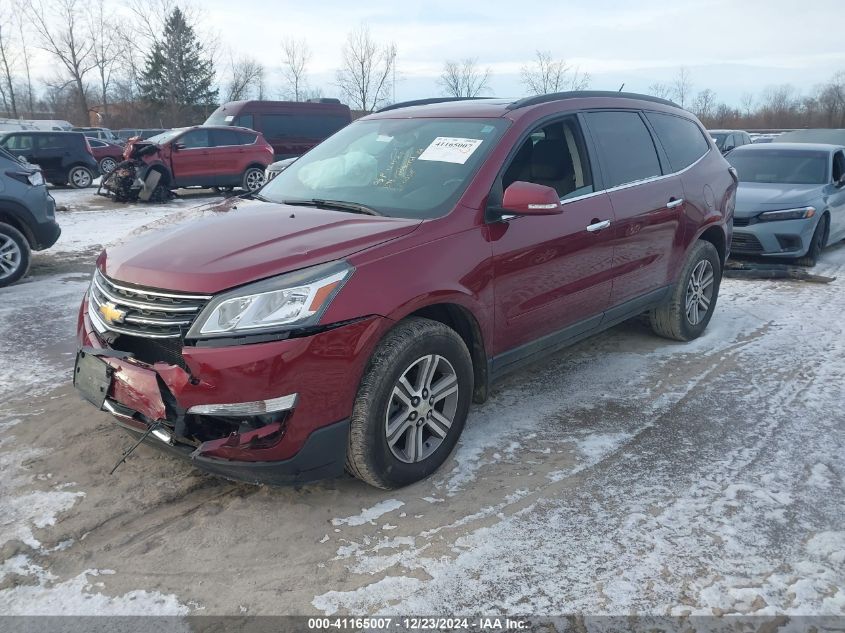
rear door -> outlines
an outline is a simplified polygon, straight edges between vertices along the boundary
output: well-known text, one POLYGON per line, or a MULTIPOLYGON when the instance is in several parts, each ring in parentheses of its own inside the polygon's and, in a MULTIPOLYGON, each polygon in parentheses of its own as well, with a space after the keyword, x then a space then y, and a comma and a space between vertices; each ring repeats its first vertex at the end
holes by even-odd
POLYGON ((615 218, 612 234, 613 260, 611 306, 616 307, 641 299, 671 283, 676 271, 672 270, 673 252, 683 244, 684 192, 680 177, 672 174, 665 175, 654 140, 642 114, 637 111, 590 111, 583 115, 599 155, 604 185, 607 189, 615 218))
POLYGON ((494 265, 495 315, 494 365, 497 370, 531 355, 533 346, 554 345, 597 326, 610 299, 612 258, 612 230, 613 213, 608 195, 595 190, 592 165, 577 118, 571 115, 539 126, 524 139, 506 167, 496 187, 499 193, 516 180, 554 187, 565 204, 560 215, 509 218, 489 225, 494 265), (537 343, 543 336, 552 337, 537 343))
POLYGON ((72 135, 61 134, 45 134, 39 135, 35 138, 36 144, 35 155, 36 161, 42 168, 46 176, 55 177, 66 177, 71 155, 69 145, 72 141, 72 135))
POLYGON ((219 168, 212 150, 211 129, 194 128, 171 142, 171 165, 176 186, 213 186, 217 184, 217 173, 219 168))
POLYGON ((237 186, 242 184, 243 176, 248 166, 254 162, 254 147, 257 137, 257 133, 233 129, 214 129, 212 137, 214 145, 213 151, 215 160, 218 166, 217 179, 217 184, 221 186, 237 186))

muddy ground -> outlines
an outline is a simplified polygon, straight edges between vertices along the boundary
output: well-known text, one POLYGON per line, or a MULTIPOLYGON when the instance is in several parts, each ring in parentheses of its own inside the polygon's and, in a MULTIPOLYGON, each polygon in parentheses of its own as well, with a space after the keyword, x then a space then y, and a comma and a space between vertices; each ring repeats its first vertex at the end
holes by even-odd
POLYGON ((267 488, 235 484, 207 476, 151 448, 141 446, 113 476, 108 472, 131 440, 104 414, 83 403, 70 386, 76 310, 99 248, 153 221, 165 227, 203 199, 185 199, 154 208, 97 206, 90 192, 57 191, 68 241, 36 257, 27 281, 0 291, 0 510, 0 613, 323 614, 345 613, 450 614, 460 613, 725 614, 844 614, 845 608, 845 424, 843 380, 845 369, 845 243, 826 250, 817 272, 839 277, 833 284, 725 280, 714 319, 704 337, 687 345, 655 338, 640 321, 626 323, 497 383, 487 404, 473 406, 464 436, 452 457, 433 478, 399 491, 381 492, 348 477, 299 488, 267 488))

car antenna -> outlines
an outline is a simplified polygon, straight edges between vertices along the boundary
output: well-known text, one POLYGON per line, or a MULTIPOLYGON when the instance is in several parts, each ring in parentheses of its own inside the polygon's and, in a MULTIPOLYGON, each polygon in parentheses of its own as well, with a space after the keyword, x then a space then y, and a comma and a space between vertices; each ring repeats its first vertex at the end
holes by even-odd
POLYGON ((159 420, 148 427, 148 428, 133 446, 129 449, 123 452, 122 457, 115 465, 109 473, 111 475, 116 471, 119 466, 125 462, 127 458, 146 438, 162 424, 162 420, 159 420))
POLYGON ((620 87, 617 92, 622 92, 623 89, 625 85, 624 81, 620 87))

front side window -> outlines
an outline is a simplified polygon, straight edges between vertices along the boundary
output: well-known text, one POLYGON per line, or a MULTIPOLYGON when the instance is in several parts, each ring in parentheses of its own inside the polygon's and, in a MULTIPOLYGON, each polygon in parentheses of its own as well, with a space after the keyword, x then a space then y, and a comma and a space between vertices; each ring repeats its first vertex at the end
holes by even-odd
POLYGON ((464 190, 509 123, 503 119, 451 119, 421 118, 362 120, 348 126, 307 153, 270 182, 261 192, 261 196, 273 202, 323 200, 343 201, 367 206, 386 216, 421 218, 438 217, 447 213, 464 190))
POLYGON ((211 146, 210 131, 206 129, 195 129, 186 133, 177 140, 178 143, 182 145, 184 149, 203 148, 207 148, 211 146))
POLYGON ((694 163, 706 153, 710 147, 698 126, 692 121, 675 115, 653 112, 647 112, 646 117, 652 126, 668 158, 672 171, 679 171, 694 163))
POLYGON ((568 117, 564 120, 548 124, 534 130, 522 144, 503 174, 502 185, 504 190, 515 181, 524 181, 551 187, 556 190, 560 198, 565 199, 593 192, 593 182, 589 163, 580 128, 575 117, 568 117))
POLYGON ((348 119, 335 115, 283 114, 263 114, 261 118, 264 136, 271 139, 284 138, 320 139, 326 138, 349 123, 348 119))
POLYGON ((833 182, 839 182, 845 175, 845 153, 840 150, 835 153, 833 158, 832 177, 833 182))
POLYGON ((252 114, 242 114, 237 117, 234 121, 234 125, 239 127, 243 127, 251 129, 254 129, 254 118, 252 114))
POLYGON ((737 170, 740 182, 751 183, 805 184, 825 184, 827 181, 829 154, 810 150, 791 151, 787 150, 770 150, 761 148, 728 154, 727 159, 737 170))
POLYGON ((26 135, 12 135, 3 140, 3 146, 8 149, 13 150, 22 151, 31 150, 33 147, 33 141, 32 136, 26 135))
POLYGON ((593 138, 600 152, 608 187, 614 187, 658 176, 662 173, 656 149, 649 130, 637 112, 602 111, 585 113, 585 117, 593 138))

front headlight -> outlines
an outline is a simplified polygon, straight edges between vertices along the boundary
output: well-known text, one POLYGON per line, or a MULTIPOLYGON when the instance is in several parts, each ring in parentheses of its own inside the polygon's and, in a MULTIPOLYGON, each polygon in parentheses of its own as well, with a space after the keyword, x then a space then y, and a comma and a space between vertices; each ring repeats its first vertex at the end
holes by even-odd
POLYGON ((215 296, 201 312, 187 334, 188 339, 239 335, 300 328, 316 324, 346 280, 350 277, 354 269, 345 262, 332 262, 258 282, 215 296))
POLYGON ((810 206, 798 208, 764 212, 758 216, 760 221, 794 220, 795 219, 805 219, 814 217, 815 213, 815 208, 810 206))

